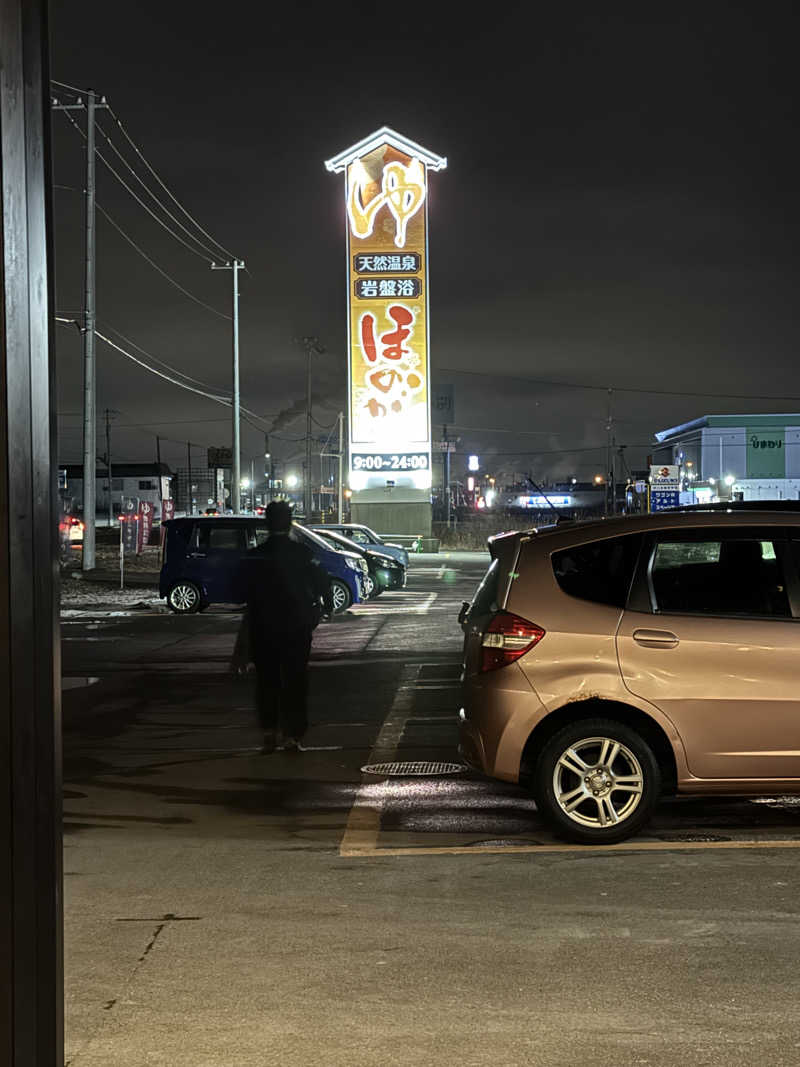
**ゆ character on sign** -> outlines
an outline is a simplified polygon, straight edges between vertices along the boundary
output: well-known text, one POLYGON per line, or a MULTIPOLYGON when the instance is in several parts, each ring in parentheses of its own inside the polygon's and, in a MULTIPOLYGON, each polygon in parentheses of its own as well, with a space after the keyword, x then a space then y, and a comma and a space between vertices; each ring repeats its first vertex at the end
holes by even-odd
POLYGON ((401 249, 405 244, 408 221, 420 210, 425 197, 425 170, 419 159, 412 159, 408 166, 396 161, 390 162, 384 166, 380 191, 365 204, 362 199, 365 186, 373 184, 363 165, 354 167, 353 179, 350 184, 348 199, 348 210, 353 234, 362 240, 372 233, 376 215, 385 204, 395 220, 395 245, 401 249))

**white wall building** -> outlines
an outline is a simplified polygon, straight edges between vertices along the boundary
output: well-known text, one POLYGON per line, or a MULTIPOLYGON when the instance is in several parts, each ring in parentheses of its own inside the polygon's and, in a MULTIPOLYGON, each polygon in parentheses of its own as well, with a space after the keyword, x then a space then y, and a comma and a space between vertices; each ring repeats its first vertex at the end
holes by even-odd
MULTIPOLYGON (((116 465, 112 463, 110 487, 106 468, 98 466, 96 473, 96 520, 102 524, 109 517, 109 491, 111 496, 112 518, 119 516, 123 499, 150 502, 154 507, 154 518, 161 519, 161 497, 171 497, 172 472, 166 464, 122 464, 116 465)), ((60 467, 60 495, 65 502, 71 502, 71 514, 83 514, 83 465, 66 465, 60 467)))
POLYGON ((800 500, 800 414, 795 414, 703 416, 685 424, 656 433, 657 446, 654 450, 653 462, 675 464, 680 467, 684 490, 694 493, 698 500, 800 500))

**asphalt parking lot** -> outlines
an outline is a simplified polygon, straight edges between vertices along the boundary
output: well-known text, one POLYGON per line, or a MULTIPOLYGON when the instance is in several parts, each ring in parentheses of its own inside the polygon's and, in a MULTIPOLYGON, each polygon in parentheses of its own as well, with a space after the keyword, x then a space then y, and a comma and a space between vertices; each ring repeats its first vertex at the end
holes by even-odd
POLYGON ((664 803, 644 836, 608 850, 563 845, 543 828, 525 791, 465 772, 456 750, 460 633, 455 616, 486 568, 483 553, 415 558, 406 589, 354 609, 317 631, 312 655, 310 751, 261 756, 252 710, 252 678, 236 679, 227 669, 239 616, 223 609, 178 619, 142 593, 141 607, 85 606, 73 597, 63 622, 65 765, 65 867, 68 1063, 73 1067, 110 1064, 559 1064, 587 1056, 594 1063, 800 1064, 797 1002, 799 806, 795 800, 676 800, 664 803), (372 771, 410 762, 427 765, 425 775, 397 777, 372 771))

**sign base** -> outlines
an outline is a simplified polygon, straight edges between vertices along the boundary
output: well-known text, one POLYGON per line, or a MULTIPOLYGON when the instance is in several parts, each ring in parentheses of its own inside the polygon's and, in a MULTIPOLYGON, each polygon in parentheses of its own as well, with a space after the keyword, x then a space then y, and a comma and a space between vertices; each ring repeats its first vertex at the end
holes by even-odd
POLYGON ((432 529, 432 510, 430 491, 398 487, 390 490, 380 489, 371 489, 354 492, 351 499, 351 519, 353 523, 366 525, 382 535, 397 534, 430 537, 432 529))

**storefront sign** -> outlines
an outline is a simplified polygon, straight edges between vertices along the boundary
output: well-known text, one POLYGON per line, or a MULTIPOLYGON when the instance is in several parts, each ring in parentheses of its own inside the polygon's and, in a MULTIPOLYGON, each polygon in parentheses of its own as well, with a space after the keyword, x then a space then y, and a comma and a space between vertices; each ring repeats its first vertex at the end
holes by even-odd
POLYGON ((748 478, 785 478, 785 430, 749 428, 746 431, 746 466, 748 478))
POLYGON ((668 508, 677 507, 680 502, 680 469, 678 465, 652 465, 650 469, 650 511, 654 512, 668 508))
POLYGON ((325 163, 328 170, 346 175, 348 267, 350 486, 355 490, 386 486, 385 472, 391 471, 396 485, 425 489, 431 487, 431 454, 427 281, 427 170, 442 170, 447 161, 385 128, 325 163))

